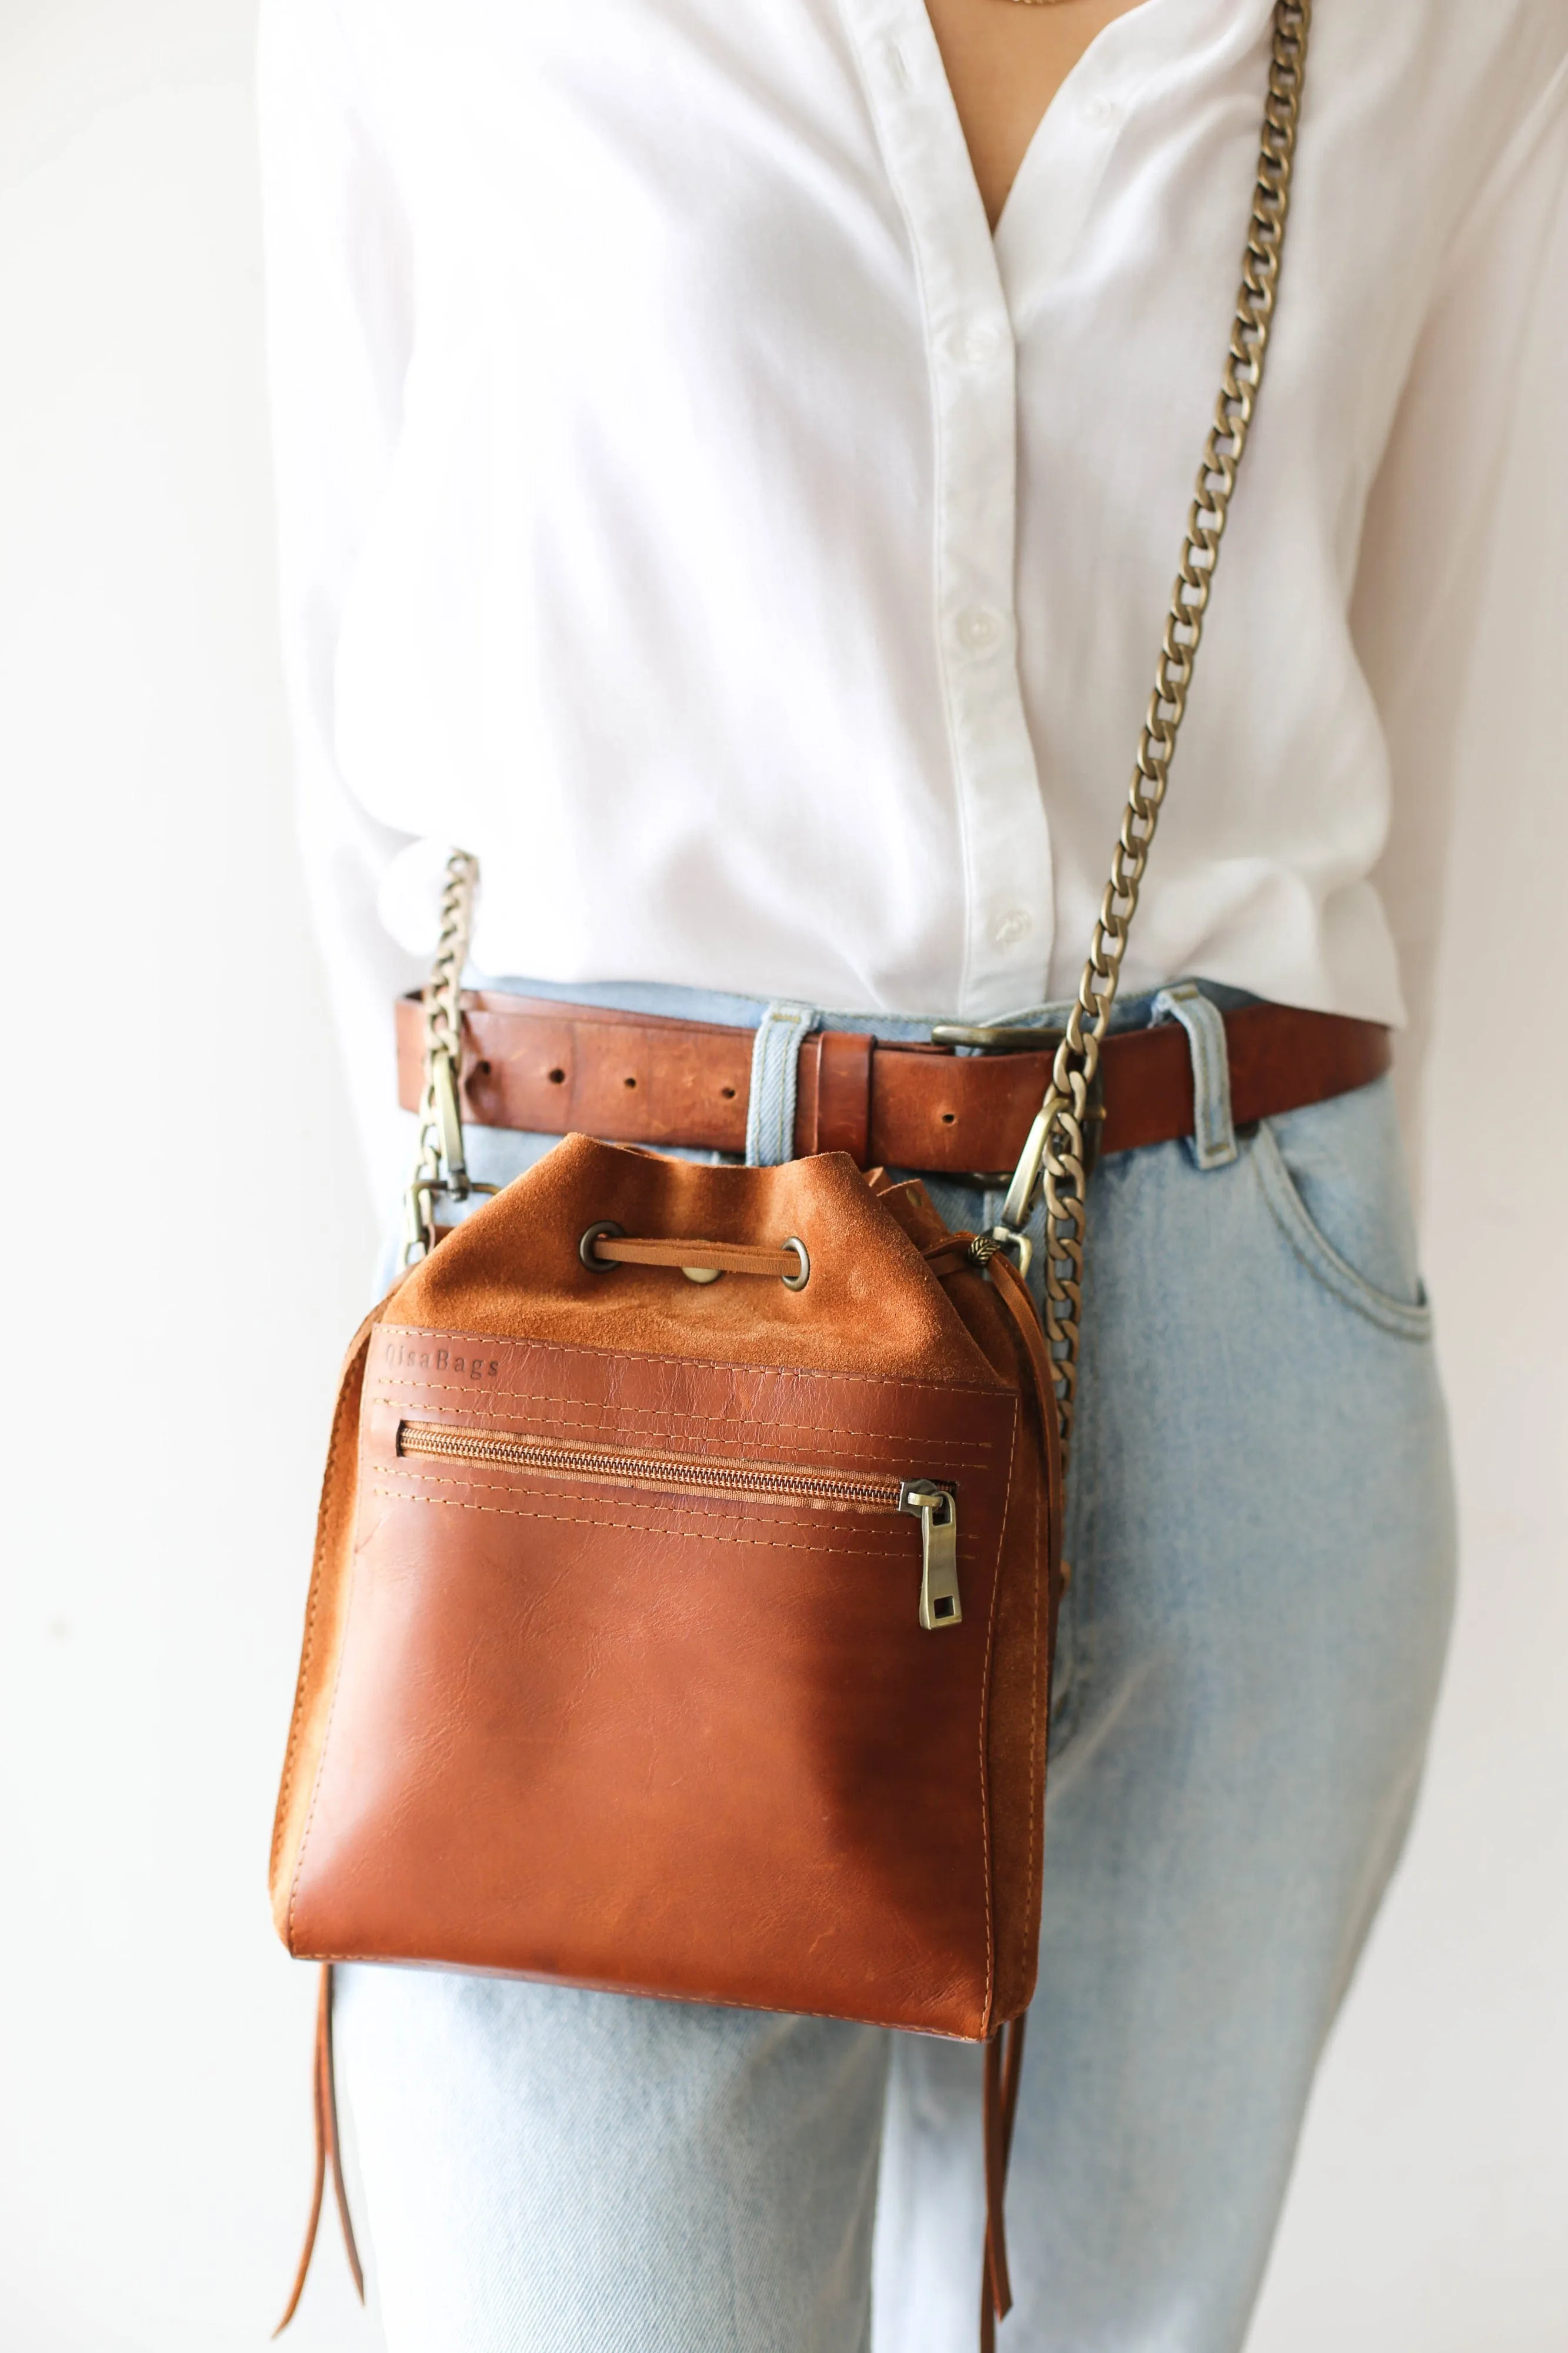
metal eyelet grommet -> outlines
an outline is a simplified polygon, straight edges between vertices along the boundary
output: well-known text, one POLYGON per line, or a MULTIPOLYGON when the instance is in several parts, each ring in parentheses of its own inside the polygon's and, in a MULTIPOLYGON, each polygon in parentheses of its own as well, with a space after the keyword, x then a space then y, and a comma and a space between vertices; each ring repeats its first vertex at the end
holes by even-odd
POLYGON ((794 1275, 786 1274, 780 1278, 784 1287, 796 1292, 803 1290, 810 1281, 811 1262, 805 1245, 798 1237, 791 1236, 785 1238, 782 1247, 795 1253, 798 1262, 798 1270, 794 1275))
POLYGON ((616 1271, 615 1263, 597 1258, 594 1246, 601 1237, 625 1238, 626 1229, 616 1221, 605 1220, 592 1224, 582 1236, 579 1245, 579 1254, 584 1265, 596 1274, 606 1274, 616 1271))

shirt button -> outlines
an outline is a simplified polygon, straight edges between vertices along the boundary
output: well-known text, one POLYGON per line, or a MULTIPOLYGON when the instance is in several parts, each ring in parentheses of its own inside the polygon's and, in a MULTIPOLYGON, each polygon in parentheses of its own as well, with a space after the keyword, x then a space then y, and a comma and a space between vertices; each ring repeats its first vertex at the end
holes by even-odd
POLYGON ((1079 100, 1078 111, 1080 121, 1090 128, 1103 129, 1111 127, 1121 121, 1123 111, 1122 102, 1107 92, 1088 92, 1079 100))
POLYGON ((884 54, 888 79, 896 90, 904 90, 909 89, 911 79, 908 60, 902 46, 896 40, 889 40, 884 54))
POLYGON ((998 330, 988 324, 977 324, 954 332, 951 346, 955 356, 963 364, 981 367, 994 359, 1000 351, 1002 339, 998 330))
POLYGON ((956 632, 960 642, 966 650, 977 654, 991 650, 1000 643, 1005 635, 1005 624, 1002 615, 988 607, 976 606, 966 608, 957 618, 956 632))
POLYGON ((994 919, 991 927, 992 939, 996 946, 1006 949, 1028 936, 1033 928, 1032 918, 1026 910, 1016 908, 1005 912, 994 919))

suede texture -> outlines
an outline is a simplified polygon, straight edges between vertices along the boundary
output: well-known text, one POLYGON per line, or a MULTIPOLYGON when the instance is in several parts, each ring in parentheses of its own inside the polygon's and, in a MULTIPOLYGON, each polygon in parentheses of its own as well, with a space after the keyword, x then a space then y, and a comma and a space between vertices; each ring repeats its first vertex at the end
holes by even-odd
POLYGON ((919 1250, 889 1218, 847 1155, 832 1154, 764 1168, 686 1163, 573 1134, 464 1222, 398 1288, 396 1321, 404 1324, 652 1356, 994 1386, 998 1375, 921 1261, 919 1250), (810 1282, 798 1293, 772 1279, 728 1276, 713 1285, 696 1286, 655 1267, 586 1268, 578 1245, 590 1223, 616 1221, 629 1236, 777 1245, 796 1235, 811 1253, 810 1282))

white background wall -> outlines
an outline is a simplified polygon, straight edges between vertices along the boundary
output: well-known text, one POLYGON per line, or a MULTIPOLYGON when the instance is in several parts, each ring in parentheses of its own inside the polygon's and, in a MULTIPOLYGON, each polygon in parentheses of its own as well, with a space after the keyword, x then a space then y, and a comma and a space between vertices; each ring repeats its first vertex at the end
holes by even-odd
MULTIPOLYGON (((5 793, 5 1350, 0 1778, 0 2344, 27 2353, 258 2353, 291 2267, 308 2182, 307 2061, 313 1981, 275 1946, 263 1894, 264 1855, 303 1597, 323 1416, 341 1345, 357 1314, 373 1242, 293 867, 272 613, 247 0, 0 0, 0 768, 5 793)), ((1460 822, 1431 1103, 1426 1249, 1458 1441, 1468 1565, 1457 1648, 1418 1834, 1328 2057, 1250 2353, 1568 2353, 1568 1641, 1563 1050, 1564 744, 1553 716, 1568 649, 1568 475, 1559 427, 1568 352, 1538 343, 1530 356, 1528 418, 1502 493, 1551 518, 1553 573, 1544 604, 1502 590, 1487 607, 1486 683, 1468 712, 1488 785, 1460 822)), ((299 2353, 373 2353, 331 2241, 293 2340, 299 2353)))

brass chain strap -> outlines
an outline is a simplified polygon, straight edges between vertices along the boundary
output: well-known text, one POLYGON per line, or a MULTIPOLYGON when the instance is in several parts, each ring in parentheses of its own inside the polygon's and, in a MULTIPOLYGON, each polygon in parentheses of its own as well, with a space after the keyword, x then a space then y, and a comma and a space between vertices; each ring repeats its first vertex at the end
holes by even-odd
POLYGON ((1310 19, 1310 0, 1277 0, 1258 174, 1237 304, 1220 396, 1200 468, 1155 675, 1111 867, 1075 1003, 1055 1058, 1051 1083, 1006 1196, 1000 1223, 984 1241, 1015 1246, 1027 1265, 1026 1223, 1043 1175, 1046 1205, 1045 1279, 1047 1339, 1054 1365, 1064 1463, 1070 1444, 1077 1390, 1087 1208, 1085 1124, 1095 1114, 1090 1097, 1187 698, 1220 544, 1263 374, 1285 234, 1310 19))
POLYGON ((425 1036, 424 1079, 415 1163, 405 1198, 404 1264, 412 1265, 436 1246, 435 1203, 438 1194, 461 1201, 474 1192, 496 1189, 476 1185, 467 1168, 460 1107, 461 981, 467 956, 479 863, 470 853, 455 849, 448 858, 442 896, 437 945, 430 977, 424 992, 425 1036))

